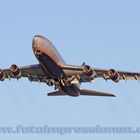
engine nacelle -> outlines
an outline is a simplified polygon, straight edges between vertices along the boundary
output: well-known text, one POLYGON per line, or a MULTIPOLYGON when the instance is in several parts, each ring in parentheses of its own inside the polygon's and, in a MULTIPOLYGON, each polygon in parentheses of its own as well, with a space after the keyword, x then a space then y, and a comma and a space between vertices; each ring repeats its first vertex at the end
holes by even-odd
POLYGON ((5 78, 5 74, 0 68, 0 81, 3 81, 5 78))
POLYGON ((111 80, 115 82, 119 82, 120 78, 120 77, 119 73, 114 70, 115 69, 111 69, 108 71, 108 75, 111 80))
POLYGON ((86 76, 90 76, 89 77, 93 75, 93 70, 89 65, 85 65, 84 67, 83 65, 83 72, 86 76))
POLYGON ((17 65, 13 64, 10 68, 10 70, 13 75, 17 77, 20 77, 21 75, 22 74, 20 69, 17 65))

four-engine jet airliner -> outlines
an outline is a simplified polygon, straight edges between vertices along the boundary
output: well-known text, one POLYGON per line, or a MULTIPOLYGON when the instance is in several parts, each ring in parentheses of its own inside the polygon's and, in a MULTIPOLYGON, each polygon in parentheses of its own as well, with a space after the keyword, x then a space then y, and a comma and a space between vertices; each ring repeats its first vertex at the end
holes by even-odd
POLYGON ((65 62, 60 55, 52 43, 46 38, 42 36, 38 35, 35 35, 32 42, 32 47, 34 54, 38 60, 39 64, 32 65, 28 66, 20 67, 14 64, 8 69, 5 69, 1 70, 0 68, 0 80, 15 78, 18 79, 22 77, 26 77, 27 78, 31 81, 37 82, 41 82, 45 83, 50 86, 54 86, 55 91, 51 93, 48 93, 48 96, 63 96, 67 95, 72 96, 86 95, 97 96, 104 96, 113 97, 116 95, 107 93, 84 89, 80 89, 79 85, 84 82, 91 82, 95 79, 98 78, 102 78, 106 80, 111 80, 115 82, 119 82, 121 80, 139 80, 140 78, 140 73, 117 71, 114 69, 106 69, 108 70, 103 69, 93 68, 90 66, 83 63, 82 66, 69 65, 65 63, 65 62))

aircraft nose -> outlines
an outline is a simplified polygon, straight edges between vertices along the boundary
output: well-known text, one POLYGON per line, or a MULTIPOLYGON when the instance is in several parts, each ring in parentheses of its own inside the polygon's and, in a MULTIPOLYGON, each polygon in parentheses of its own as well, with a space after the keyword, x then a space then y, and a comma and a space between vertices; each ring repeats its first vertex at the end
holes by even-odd
POLYGON ((39 35, 35 35, 32 42, 32 47, 34 51, 38 49, 39 48, 40 36, 39 35))
POLYGON ((36 44, 38 41, 40 37, 37 35, 36 34, 33 38, 33 44, 36 44))

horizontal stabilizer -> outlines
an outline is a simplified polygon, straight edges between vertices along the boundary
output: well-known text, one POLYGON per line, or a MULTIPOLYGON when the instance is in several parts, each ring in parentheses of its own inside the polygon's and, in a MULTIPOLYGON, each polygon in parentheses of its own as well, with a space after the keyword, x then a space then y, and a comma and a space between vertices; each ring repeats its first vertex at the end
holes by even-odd
POLYGON ((54 92, 48 93, 48 96, 65 96, 66 94, 59 90, 60 91, 56 91, 54 92))
POLYGON ((81 89, 80 92, 81 95, 94 96, 104 96, 111 97, 115 97, 115 95, 113 94, 105 93, 91 90, 81 89))

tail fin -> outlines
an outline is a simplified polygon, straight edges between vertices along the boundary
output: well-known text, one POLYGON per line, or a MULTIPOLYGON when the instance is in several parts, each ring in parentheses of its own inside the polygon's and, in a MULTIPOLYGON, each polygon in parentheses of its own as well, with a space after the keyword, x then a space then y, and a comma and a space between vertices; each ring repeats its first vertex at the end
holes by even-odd
POLYGON ((85 66, 86 64, 84 61, 81 66, 85 66))
POLYGON ((102 96, 111 97, 115 97, 115 95, 113 94, 105 93, 91 90, 81 89, 80 92, 81 95, 96 96, 102 96))

